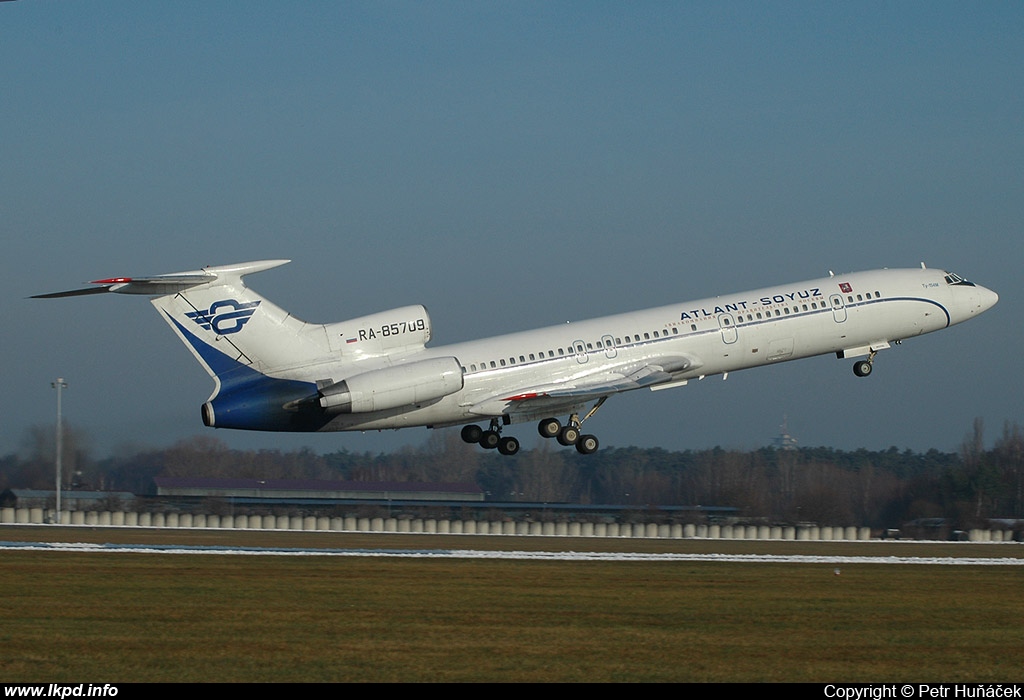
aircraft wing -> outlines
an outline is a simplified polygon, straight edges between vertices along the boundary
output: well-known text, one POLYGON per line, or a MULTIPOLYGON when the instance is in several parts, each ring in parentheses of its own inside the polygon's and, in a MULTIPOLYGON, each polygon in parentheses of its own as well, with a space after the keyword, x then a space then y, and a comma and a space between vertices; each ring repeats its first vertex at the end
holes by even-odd
POLYGON ((569 405, 580 404, 613 394, 645 387, 651 387, 673 381, 676 374, 700 367, 703 363, 696 357, 689 355, 653 358, 644 362, 632 362, 610 367, 604 367, 592 374, 586 374, 567 382, 527 387, 500 395, 490 397, 472 405, 469 410, 473 413, 484 416, 492 416, 522 412, 531 414, 545 410, 545 406, 550 406, 553 411, 569 405))

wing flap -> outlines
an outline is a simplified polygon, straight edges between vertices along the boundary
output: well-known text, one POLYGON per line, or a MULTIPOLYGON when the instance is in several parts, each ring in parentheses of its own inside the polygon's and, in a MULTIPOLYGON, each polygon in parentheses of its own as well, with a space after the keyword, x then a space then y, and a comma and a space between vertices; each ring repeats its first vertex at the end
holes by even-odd
POLYGON ((592 374, 579 377, 570 382, 521 388, 502 395, 492 396, 473 404, 469 409, 474 415, 493 416, 511 413, 534 413, 549 405, 552 409, 579 404, 620 392, 655 386, 673 381, 676 374, 700 367, 703 363, 694 356, 674 356, 639 362, 633 362, 605 368, 592 374))

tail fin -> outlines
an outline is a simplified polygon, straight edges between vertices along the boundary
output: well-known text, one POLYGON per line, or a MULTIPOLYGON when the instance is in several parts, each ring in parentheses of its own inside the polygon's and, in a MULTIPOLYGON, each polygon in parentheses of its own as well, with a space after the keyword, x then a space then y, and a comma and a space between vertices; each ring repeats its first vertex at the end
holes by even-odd
MULTIPOLYGON (((323 325, 303 322, 248 288, 241 279, 246 275, 272 268, 290 262, 286 260, 271 260, 204 268, 200 273, 203 281, 153 299, 153 304, 179 337, 214 378, 223 381, 226 361, 231 365, 241 365, 263 374, 287 374, 288 370, 322 360, 330 353, 323 325)), ((160 287, 176 275, 153 278, 160 287)))
POLYGON ((155 296, 151 303, 215 381, 215 389, 203 408, 203 421, 207 426, 273 430, 316 430, 323 424, 319 418, 281 411, 282 405, 317 392, 315 383, 301 380, 299 369, 324 361, 331 354, 325 326, 301 321, 247 287, 242 280, 244 276, 286 264, 289 260, 269 260, 210 267, 201 270, 139 278, 119 277, 94 281, 95 287, 43 295, 34 298, 49 298, 101 293, 105 292, 155 296))

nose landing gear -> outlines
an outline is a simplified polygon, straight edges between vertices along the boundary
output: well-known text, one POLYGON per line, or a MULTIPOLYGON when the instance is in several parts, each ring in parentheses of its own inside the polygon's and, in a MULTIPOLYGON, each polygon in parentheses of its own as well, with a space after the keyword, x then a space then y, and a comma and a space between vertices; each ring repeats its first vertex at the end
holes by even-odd
POLYGON ((853 368, 854 374, 859 377, 866 377, 870 375, 873 369, 873 361, 878 351, 871 351, 866 360, 861 360, 854 363, 853 368))

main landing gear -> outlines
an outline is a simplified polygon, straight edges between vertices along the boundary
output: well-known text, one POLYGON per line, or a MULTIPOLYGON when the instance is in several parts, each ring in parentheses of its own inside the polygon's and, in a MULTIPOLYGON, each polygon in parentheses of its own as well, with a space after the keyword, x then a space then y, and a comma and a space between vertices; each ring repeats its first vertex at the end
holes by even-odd
POLYGON ((513 436, 501 436, 501 425, 497 418, 491 420, 489 429, 485 431, 476 425, 465 425, 460 433, 463 441, 471 444, 476 443, 485 449, 497 449, 501 454, 509 456, 516 454, 520 448, 520 442, 513 436))
POLYGON ((582 422, 575 413, 570 416, 568 424, 563 427, 556 418, 548 418, 541 421, 538 425, 538 431, 541 436, 547 438, 556 438, 559 443, 564 446, 575 446, 578 452, 582 454, 592 454, 598 450, 599 442, 595 435, 581 434, 580 427, 582 422))
MULTIPOLYGON (((581 426, 583 422, 593 416, 608 398, 603 396, 581 420, 576 412, 570 415, 567 424, 563 426, 557 418, 545 418, 538 423, 538 433, 545 438, 555 438, 562 446, 575 446, 580 454, 592 454, 599 449, 599 441, 595 435, 581 434, 581 426)), ((464 442, 472 444, 476 443, 485 449, 497 449, 502 455, 514 455, 520 450, 520 443, 515 437, 501 436, 502 425, 498 418, 492 418, 488 429, 484 430, 478 425, 467 425, 462 428, 461 435, 464 442)))

